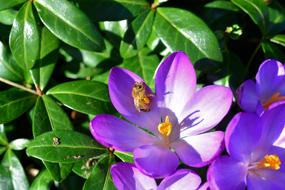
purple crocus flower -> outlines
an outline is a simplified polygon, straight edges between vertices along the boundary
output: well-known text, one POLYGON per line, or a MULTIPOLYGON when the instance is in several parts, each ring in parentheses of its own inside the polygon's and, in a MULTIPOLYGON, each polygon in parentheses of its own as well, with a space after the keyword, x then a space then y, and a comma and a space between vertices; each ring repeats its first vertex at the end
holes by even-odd
POLYGON ((188 169, 182 169, 178 170, 173 174, 163 179, 159 185, 157 186, 155 179, 148 176, 140 172, 140 170, 136 168, 134 164, 120 162, 111 166, 111 174, 115 185, 118 190, 175 190, 197 190, 197 189, 201 190, 199 187, 201 183, 201 178, 197 174, 192 171, 188 169))
POLYGON ((146 85, 140 77, 128 70, 121 68, 113 68, 110 73, 109 80, 109 92, 111 100, 114 106, 121 115, 125 117, 128 121, 123 120, 111 115, 102 114, 94 117, 90 124, 90 129, 92 134, 97 141, 106 146, 120 151, 129 152, 133 152, 135 165, 144 173, 153 177, 159 178, 164 177, 174 172, 179 164, 179 159, 187 165, 195 167, 201 167, 207 165, 217 156, 218 156, 223 148, 223 143, 224 133, 219 131, 211 132, 207 132, 218 124, 228 111, 231 105, 232 99, 232 94, 230 89, 222 86, 213 85, 205 87, 196 92, 196 77, 194 69, 187 56, 182 52, 175 52, 168 56, 159 66, 155 75, 155 94, 146 85))
POLYGON ((274 144, 276 140, 282 133, 285 123, 285 106, 279 105, 264 112, 260 117, 254 113, 239 113, 233 118, 226 129, 225 138, 226 149, 230 156, 223 156, 216 159, 211 165, 208 171, 208 179, 211 189, 216 190, 242 190, 246 188, 250 190, 285 190, 285 149, 274 144))
POLYGON ((240 106, 244 111, 249 112, 256 112, 260 115, 263 111, 269 108, 272 104, 276 103, 280 103, 284 102, 285 98, 285 72, 284 67, 281 63, 276 60, 268 59, 263 62, 260 66, 258 71, 256 75, 256 83, 252 80, 248 80, 243 83, 238 90, 238 102, 240 106))

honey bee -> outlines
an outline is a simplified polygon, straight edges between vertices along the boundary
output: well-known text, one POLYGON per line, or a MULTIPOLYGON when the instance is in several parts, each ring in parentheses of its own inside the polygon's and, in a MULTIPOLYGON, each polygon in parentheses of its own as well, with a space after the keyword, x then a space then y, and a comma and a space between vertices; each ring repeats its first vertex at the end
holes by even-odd
POLYGON ((135 83, 132 89, 132 98, 133 96, 134 103, 136 110, 145 112, 149 112, 150 110, 151 102, 151 98, 153 95, 147 92, 146 88, 146 84, 145 86, 144 82, 135 82, 135 83))

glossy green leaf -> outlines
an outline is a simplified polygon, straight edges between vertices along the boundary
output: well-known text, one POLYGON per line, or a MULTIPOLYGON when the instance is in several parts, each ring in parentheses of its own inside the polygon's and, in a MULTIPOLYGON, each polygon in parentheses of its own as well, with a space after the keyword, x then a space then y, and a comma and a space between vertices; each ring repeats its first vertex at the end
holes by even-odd
POLYGON ((107 85, 95 81, 79 80, 81 81, 76 81, 63 83, 55 86, 46 93, 53 96, 65 105, 70 108, 83 113, 90 114, 94 115, 100 113, 109 113, 114 111, 109 99, 107 85))
POLYGON ((19 160, 14 153, 10 150, 8 150, 4 156, 3 161, 2 159, 1 166, 2 166, 6 169, 3 170, 6 172, 1 172, 0 170, 0 181, 1 181, 0 185, 1 189, 8 189, 27 190, 29 186, 29 184, 23 168, 19 160), (11 178, 6 180, 5 179, 6 177, 11 178), (2 183, 2 180, 5 180, 4 183, 2 183), (3 175, 5 176, 3 179, 3 175))
POLYGON ((285 62, 285 56, 284 51, 281 50, 278 45, 268 42, 263 42, 262 45, 262 49, 265 55, 265 58, 273 58, 278 60, 282 62, 285 62))
POLYGON ((222 61, 222 54, 221 54, 217 39, 213 33, 208 27, 200 18, 188 11, 176 8, 158 8, 154 24, 158 37, 160 37, 165 45, 173 51, 178 50, 182 50, 186 52, 189 56, 192 62, 194 63, 202 59, 208 59, 216 61, 222 61))
POLYGON ((66 114, 62 109, 52 98, 45 95, 41 97, 38 97, 33 113, 32 124, 34 137, 35 137, 45 132, 52 130, 72 130, 72 124, 70 120, 66 114))
POLYGON ((25 112, 30 109, 30 108, 35 102, 36 98, 33 94, 23 91, 13 88, 11 88, 11 89, 3 91, 0 92, 0 123, 6 123, 15 119, 21 115, 25 112))
POLYGON ((35 65, 35 66, 31 72, 33 77, 34 83, 35 84, 42 90, 45 88, 49 81, 54 70, 57 58, 58 53, 57 49, 59 48, 59 39, 54 36, 46 27, 43 27, 41 31, 41 35, 40 52, 39 59, 35 65))
POLYGON ((9 147, 13 150, 22 150, 26 148, 28 143, 29 143, 30 140, 29 139, 19 138, 21 139, 16 139, 14 140, 9 143, 9 147))
POLYGON ((74 163, 74 165, 72 171, 83 178, 88 179, 91 174, 92 170, 99 160, 108 155, 107 151, 106 154, 104 154, 91 158, 82 160, 78 162, 74 163))
POLYGON ((70 163, 100 155, 106 152, 106 150, 100 146, 90 137, 78 132, 72 131, 53 131, 51 132, 47 132, 41 135, 37 136, 34 140, 30 142, 26 151, 29 156, 32 156, 46 161, 53 162, 70 163))
POLYGON ((78 2, 79 6, 92 20, 97 21, 116 21, 125 19, 129 19, 135 16, 148 9, 150 9, 150 4, 145 0, 95 0, 97 1, 91 0, 75 0, 78 2))
POLYGON ((2 10, 6 9, 11 8, 28 0, 0 0, 0 10, 2 10))
POLYGON ((134 162, 133 157, 134 156, 130 153, 116 151, 113 153, 124 162, 134 163, 132 162, 134 162))
POLYGON ((7 137, 5 133, 5 131, 4 124, 0 124, 0 145, 4 145, 5 146, 9 144, 7 137))
POLYGON ((94 25, 84 13, 70 2, 66 0, 55 1, 53 0, 35 0, 34 2, 37 9, 40 17, 43 22, 48 29, 56 36, 63 41, 72 46, 83 49, 94 51, 100 51, 104 49, 103 38, 94 25))
MULTIPOLYGON (((7 149, 7 147, 0 147, 0 155, 2 155, 7 149)), ((0 168, 0 173, 1 173, 1 169, 0 168)), ((1 174, 0 175, 1 178, 1 174)))
POLYGON ((10 9, 6 9, 8 10, 4 10, 0 11, 0 23, 7 25, 12 25, 13 22, 16 16, 17 12, 16 10, 10 9))
POLYGON ((33 181, 29 190, 50 190, 50 187, 53 181, 53 179, 50 174, 47 170, 44 170, 40 172, 33 181))
POLYGON ((229 11, 233 11, 236 12, 240 10, 231 2, 229 1, 219 0, 215 0, 217 1, 213 1, 206 4, 205 7, 208 8, 220 9, 229 11))
POLYGON ((124 68, 126 68, 136 73, 144 79, 146 83, 147 84, 152 87, 154 87, 154 79, 153 79, 155 71, 160 61, 158 57, 154 54, 150 54, 150 51, 146 48, 138 52, 138 54, 134 57, 129 58, 124 60, 121 66, 124 68))
POLYGON ((264 0, 231 0, 232 2, 240 8, 247 14, 248 14, 253 21, 260 29, 263 34, 266 34, 268 28, 269 18, 268 8, 265 3, 264 0))
POLYGON ((143 13, 136 17, 136 18, 131 24, 125 34, 123 41, 121 42, 120 49, 120 53, 122 57, 126 58, 131 57, 137 54, 137 50, 139 50, 143 48, 147 41, 151 33, 154 17, 154 13, 153 11, 149 11, 143 13))
POLYGON ((274 36, 270 39, 270 41, 283 46, 285 47, 285 35, 283 34, 279 34, 274 36))
POLYGON ((39 33, 37 23, 35 16, 33 12, 32 2, 28 1, 19 11, 13 24, 12 27, 9 41, 11 50, 13 55, 18 63, 19 64, 23 64, 23 68, 27 70, 31 69, 33 66, 39 55, 40 36, 39 33))
POLYGON ((8 80, 15 81, 19 81, 23 80, 23 76, 21 74, 21 70, 18 66, 12 59, 11 55, 7 48, 5 47, 3 43, 0 42, 0 77, 4 78, 8 80))
POLYGON ((269 32, 267 32, 271 35, 277 34, 285 30, 285 9, 284 5, 281 4, 277 2, 279 1, 274 1, 268 6, 269 12, 269 32))
POLYGON ((104 158, 100 160, 99 160, 95 167, 93 169, 91 174, 87 180, 86 181, 83 187, 83 190, 92 190, 96 189, 105 190, 116 190, 116 189, 113 183, 110 173, 110 167, 113 162, 114 162, 114 158, 112 156, 108 156, 104 158))
POLYGON ((106 67, 106 64, 110 64, 110 62, 113 58, 112 52, 113 48, 113 45, 109 42, 107 40, 105 41, 106 49, 102 52, 96 52, 92 51, 80 50, 80 51, 82 55, 82 60, 84 64, 89 66, 92 67, 96 67, 99 69, 98 67, 101 65, 103 66, 101 67, 106 67))
POLYGON ((123 20, 119 21, 108 21, 100 22, 99 25, 101 30, 106 34, 105 37, 107 39, 117 48, 119 49, 120 48, 120 44, 122 39, 123 38, 126 31, 128 27, 128 21, 126 20, 123 20))
MULTIPOLYGON (((45 96, 39 97, 38 98, 35 107, 33 111, 32 124, 33 130, 33 134, 35 137, 45 132, 52 130, 72 130, 72 124, 65 112, 62 109, 52 98, 44 95, 45 96)), ((45 161, 44 160, 44 164, 52 176, 56 181, 60 181, 64 179, 71 170, 72 169, 72 165, 67 165, 61 166, 60 164, 56 163, 52 163, 45 161)))
POLYGON ((64 180, 70 173, 72 170, 73 164, 71 163, 54 163, 46 161, 43 161, 43 163, 50 174, 54 180, 60 182, 64 180))

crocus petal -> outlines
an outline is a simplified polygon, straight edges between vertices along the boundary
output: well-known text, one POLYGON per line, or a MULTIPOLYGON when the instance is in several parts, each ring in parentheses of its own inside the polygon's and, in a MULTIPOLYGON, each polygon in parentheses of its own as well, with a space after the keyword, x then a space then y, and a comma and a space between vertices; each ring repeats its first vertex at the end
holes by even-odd
POLYGON ((261 136, 261 130, 259 126, 258 127, 259 118, 256 114, 252 113, 238 113, 238 114, 234 116, 234 117, 229 124, 226 130, 225 137, 225 143, 227 151, 231 156, 238 160, 243 160, 245 161, 250 158, 250 155, 252 151, 256 146, 261 136))
POLYGON ((142 130, 136 127, 125 121, 115 117, 115 116, 105 114, 101 114, 94 117, 90 124, 90 130, 95 139, 102 144, 108 147, 110 147, 120 151, 132 152, 136 148, 140 146, 154 142, 157 139, 142 130))
POLYGON ((113 180, 113 181, 115 185, 118 190, 155 190, 158 188, 154 179, 140 172, 134 165, 135 164, 125 163, 121 163, 123 162, 112 165, 112 166, 110 170, 113 180))
POLYGON ((220 131, 214 131, 216 132, 211 132, 193 136, 187 137, 182 140, 178 140, 178 141, 173 143, 172 145, 181 161, 186 164, 193 167, 200 167, 204 166, 208 164, 215 158, 220 154, 224 147, 223 144, 224 133, 220 131))
POLYGON ((155 82, 156 94, 158 101, 162 104, 159 106, 165 107, 173 111, 176 115, 180 114, 184 106, 192 96, 195 90, 196 86, 196 76, 195 71, 192 64, 185 53, 181 52, 174 52, 165 59, 159 66, 155 76, 155 82))
POLYGON ((284 73, 284 68, 282 64, 276 60, 270 59, 268 59, 263 62, 259 68, 259 69, 256 75, 257 89, 258 94, 261 99, 261 101, 265 101, 267 100, 277 91, 280 84, 280 80, 281 80, 280 76, 285 74, 284 73))
POLYGON ((207 178, 210 186, 210 189, 229 190, 241 190, 245 189, 246 183, 245 185, 245 181, 247 173, 247 169, 243 162, 239 162, 227 156, 224 156, 217 159, 213 162, 208 170, 207 178))
POLYGON ((206 182, 200 186, 198 190, 210 190, 209 184, 210 183, 206 182))
POLYGON ((265 170, 261 171, 258 171, 258 174, 250 173, 247 178, 247 182, 248 190, 281 190, 285 189, 285 182, 284 184, 285 178, 285 173, 283 172, 272 170, 265 170))
POLYGON ((166 177, 160 184, 157 190, 196 190, 199 186, 201 184, 201 180, 200 176, 193 172, 193 171, 185 169, 180 169, 170 176, 166 177))
POLYGON ((182 136, 198 134, 205 132, 211 129, 217 125, 223 118, 227 113, 231 105, 232 101, 232 93, 230 89, 222 86, 215 85, 211 85, 203 88, 196 92, 191 100, 184 108, 183 113, 180 118, 184 121, 180 120, 182 128, 181 129, 181 134, 182 136))
POLYGON ((265 149, 271 146, 280 136, 281 135, 285 125, 285 116, 284 118, 285 112, 285 108, 283 105, 279 105, 265 112, 261 117, 261 122, 262 136, 260 142, 260 146, 264 148, 262 149, 265 149))
POLYGON ((245 111, 250 112, 256 112, 256 109, 259 101, 256 90, 256 86, 255 82, 251 80, 247 80, 240 86, 237 92, 238 96, 237 97, 239 106, 245 111))
POLYGON ((174 172, 178 166, 179 165, 179 161, 175 153, 171 151, 167 148, 159 145, 144 145, 134 150, 134 160, 136 167, 146 174, 155 178, 161 178, 166 176, 174 172))
MULTIPOLYGON (((139 76, 132 72, 126 69, 120 68, 112 68, 110 72, 109 81, 109 93, 112 103, 119 113, 133 123, 137 124, 139 126, 150 130, 155 133, 155 128, 160 121, 160 116, 157 110, 155 101, 155 97, 150 97, 152 102, 149 112, 137 111, 134 104, 134 100, 132 96, 132 89, 136 81, 137 82, 142 82, 143 80, 139 76)), ((147 91, 151 93, 150 87, 146 87, 147 91)))

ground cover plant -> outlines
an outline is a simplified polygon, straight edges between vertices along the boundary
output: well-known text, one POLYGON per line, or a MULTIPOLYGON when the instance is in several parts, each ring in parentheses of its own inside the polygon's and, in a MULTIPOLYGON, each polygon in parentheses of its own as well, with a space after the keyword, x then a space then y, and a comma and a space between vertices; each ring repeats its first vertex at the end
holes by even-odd
POLYGON ((211 189, 247 189, 251 190, 268 189, 280 190, 285 189, 285 135, 283 131, 285 124, 285 32, 285 3, 280 0, 193 0, 185 1, 163 0, 0 0, 0 189, 75 189, 118 190, 211 189))

